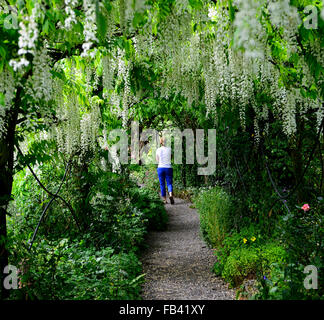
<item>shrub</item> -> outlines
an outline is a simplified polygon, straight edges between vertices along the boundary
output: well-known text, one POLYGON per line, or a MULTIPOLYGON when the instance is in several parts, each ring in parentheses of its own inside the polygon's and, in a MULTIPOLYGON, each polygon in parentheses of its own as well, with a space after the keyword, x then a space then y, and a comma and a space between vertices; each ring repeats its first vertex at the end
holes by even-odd
POLYGON ((198 210, 200 214, 200 225, 202 234, 205 239, 211 246, 216 247, 221 246, 226 234, 231 230, 233 220, 231 216, 232 208, 232 203, 231 198, 223 189, 219 187, 214 188, 209 190, 201 193, 195 200, 195 205, 198 210))
POLYGON ((166 212, 165 208, 158 194, 153 190, 148 187, 144 187, 140 188, 135 188, 131 190, 131 195, 132 201, 134 206, 143 213, 145 218, 148 222, 148 230, 163 230, 167 227, 168 216, 166 212))
POLYGON ((145 235, 147 231, 147 220, 143 212, 136 208, 135 204, 129 199, 120 199, 112 198, 111 196, 98 193, 92 200, 92 222, 89 229, 92 235, 92 241, 96 247, 105 246, 110 246, 119 251, 127 251, 136 249, 143 243, 145 235))
POLYGON ((85 240, 70 242, 66 238, 57 243, 42 241, 30 254, 26 253, 23 265, 20 269, 24 270, 20 277, 20 289, 14 292, 16 298, 20 298, 28 296, 29 299, 73 299, 77 300, 84 299, 138 299, 143 276, 141 274, 141 265, 134 253, 121 253, 115 254, 113 249, 109 247, 99 250, 92 246, 85 246, 85 240))
POLYGON ((249 247, 236 249, 232 251, 226 260, 222 273, 222 277, 229 282, 231 286, 238 286, 246 277, 251 276, 255 277, 261 274, 263 275, 267 273, 271 270, 271 265, 275 263, 282 264, 285 262, 286 253, 284 249, 276 244, 269 243, 260 247, 249 247))
POLYGON ((288 214, 280 218, 277 228, 282 242, 286 248, 287 252, 287 263, 283 264, 274 264, 266 279, 261 279, 260 284, 260 293, 254 297, 257 299, 299 299, 323 299, 324 295, 324 280, 323 273, 324 265, 323 261, 324 243, 324 234, 323 221, 324 203, 321 196, 317 200, 309 204, 309 210, 303 211, 302 204, 297 205, 295 210, 293 210, 288 214), (318 289, 314 290, 307 290, 304 286, 304 280, 306 276, 303 269, 308 265, 313 265, 317 268, 318 274, 318 289))
POLYGON ((140 166, 136 171, 132 172, 131 176, 132 176, 133 180, 135 180, 137 184, 143 185, 147 188, 159 194, 160 192, 160 186, 158 177, 157 173, 157 169, 156 165, 152 164, 154 165, 148 165, 140 166))

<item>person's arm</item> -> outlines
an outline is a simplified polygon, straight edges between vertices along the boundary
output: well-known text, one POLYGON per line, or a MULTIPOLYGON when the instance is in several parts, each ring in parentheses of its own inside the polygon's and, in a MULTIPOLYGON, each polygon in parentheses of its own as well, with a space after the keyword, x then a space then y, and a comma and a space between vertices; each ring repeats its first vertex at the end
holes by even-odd
POLYGON ((156 160, 158 164, 159 162, 159 153, 157 149, 156 154, 156 160))

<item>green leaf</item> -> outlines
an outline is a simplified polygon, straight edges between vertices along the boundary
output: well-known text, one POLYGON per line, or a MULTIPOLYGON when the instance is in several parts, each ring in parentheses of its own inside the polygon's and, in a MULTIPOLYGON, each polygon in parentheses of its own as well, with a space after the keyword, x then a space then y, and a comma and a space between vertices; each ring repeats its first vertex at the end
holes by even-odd
POLYGON ((97 29, 100 37, 103 41, 105 39, 107 32, 108 24, 106 22, 106 18, 99 9, 98 11, 97 9, 96 19, 97 25, 97 29))
POLYGON ((4 94, 0 92, 0 105, 3 105, 4 107, 5 103, 5 98, 4 94))
POLYGON ((49 22, 47 19, 46 21, 43 25, 42 29, 43 33, 47 35, 49 31, 49 22))
POLYGON ((274 287, 270 289, 269 292, 270 294, 275 293, 278 289, 278 287, 274 287))
POLYGON ((201 9, 203 5, 202 1, 198 0, 189 0, 189 2, 190 6, 194 9, 199 10, 201 9))
POLYGON ((4 58, 6 57, 6 51, 4 47, 0 46, 0 56, 4 58))

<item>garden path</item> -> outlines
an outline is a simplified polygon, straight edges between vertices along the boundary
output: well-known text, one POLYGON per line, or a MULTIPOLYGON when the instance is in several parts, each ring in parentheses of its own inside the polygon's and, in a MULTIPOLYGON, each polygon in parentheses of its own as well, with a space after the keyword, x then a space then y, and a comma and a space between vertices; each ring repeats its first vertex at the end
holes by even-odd
POLYGON ((169 216, 169 221, 167 230, 162 232, 151 232, 148 236, 148 248, 144 251, 141 259, 142 261, 146 280, 143 286, 142 294, 143 300, 229 300, 234 299, 235 295, 234 291, 229 289, 224 282, 213 274, 212 269, 216 259, 212 249, 208 248, 200 236, 199 217, 197 210, 190 208, 191 203, 181 199, 175 199, 175 205, 166 204, 166 209, 169 216))

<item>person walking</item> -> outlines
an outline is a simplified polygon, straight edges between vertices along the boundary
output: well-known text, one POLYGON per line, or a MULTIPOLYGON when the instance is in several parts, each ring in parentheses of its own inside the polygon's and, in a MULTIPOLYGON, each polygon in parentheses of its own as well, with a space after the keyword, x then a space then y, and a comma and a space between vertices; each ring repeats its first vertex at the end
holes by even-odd
POLYGON ((160 143, 161 147, 159 147, 156 151, 156 158, 158 165, 157 171, 160 184, 161 194, 165 204, 167 203, 165 181, 166 181, 169 194, 170 203, 174 205, 173 192, 173 187, 172 183, 173 177, 173 169, 171 163, 171 148, 165 146, 166 142, 165 136, 160 138, 160 143))

